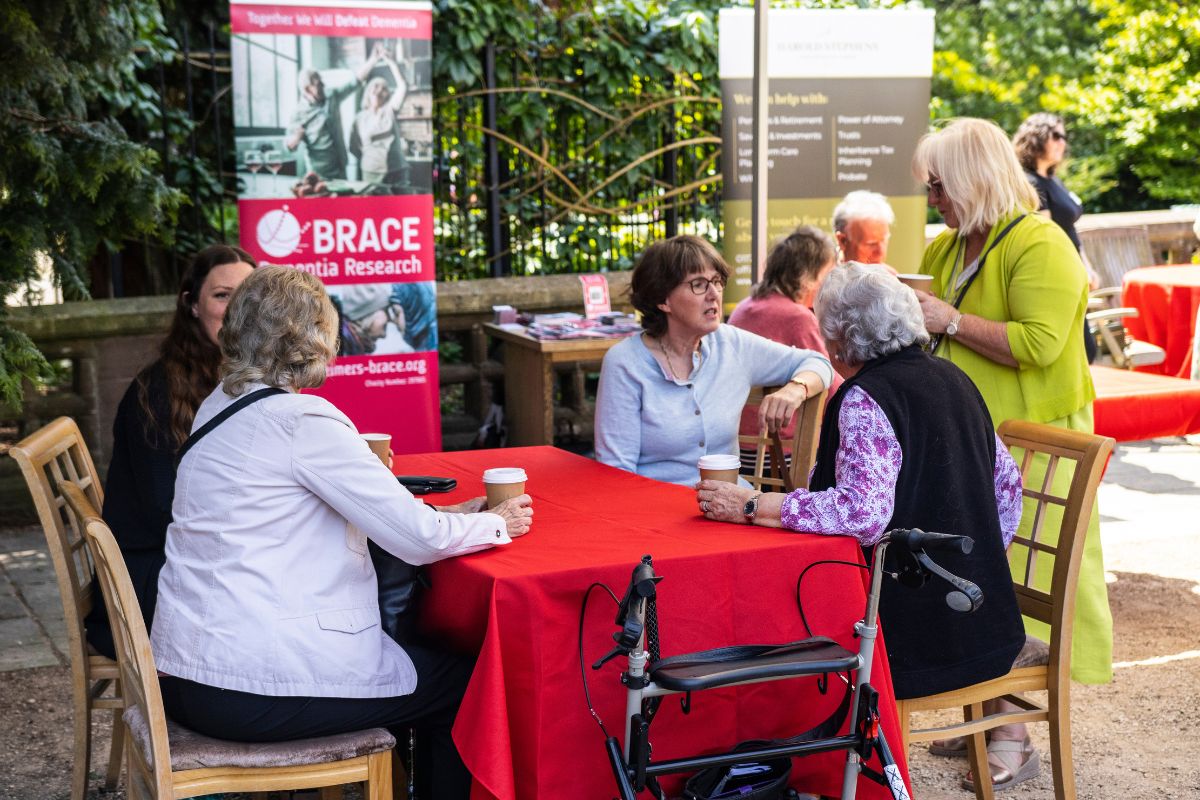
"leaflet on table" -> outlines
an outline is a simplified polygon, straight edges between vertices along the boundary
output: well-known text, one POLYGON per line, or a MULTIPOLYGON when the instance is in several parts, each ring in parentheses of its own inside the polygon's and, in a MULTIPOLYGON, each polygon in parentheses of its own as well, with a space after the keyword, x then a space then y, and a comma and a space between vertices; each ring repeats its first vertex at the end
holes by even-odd
POLYGON ((323 0, 235 0, 231 5, 233 96, 241 245, 263 264, 280 264, 306 271, 323 280, 339 314, 339 353, 317 393, 335 403, 360 429, 391 434, 396 453, 433 451, 441 448, 432 180, 432 5, 428 2, 370 0, 333 3, 323 0))
POLYGON ((631 315, 616 313, 606 314, 592 320, 573 313, 550 314, 534 315, 522 329, 530 336, 539 339, 620 338, 642 330, 636 318, 631 315))

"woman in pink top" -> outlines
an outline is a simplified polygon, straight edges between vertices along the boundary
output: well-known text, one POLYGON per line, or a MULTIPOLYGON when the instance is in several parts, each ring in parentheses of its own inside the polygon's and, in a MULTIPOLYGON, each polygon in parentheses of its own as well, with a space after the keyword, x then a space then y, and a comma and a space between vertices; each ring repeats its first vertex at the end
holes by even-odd
MULTIPOLYGON (((729 319, 729 324, 785 344, 828 355, 811 306, 823 279, 836 263, 836 245, 831 237, 817 227, 804 225, 777 242, 769 254, 763 278, 754 288, 751 296, 739 303, 729 319)), ((744 411, 739 434, 752 436, 758 433, 757 417, 752 411, 744 411)), ((743 448, 742 453, 743 472, 753 471, 756 450, 743 448)), ((830 396, 841 385, 842 377, 836 374, 829 391, 830 396)), ((793 424, 780 433, 784 442, 789 441, 793 433, 793 424)))

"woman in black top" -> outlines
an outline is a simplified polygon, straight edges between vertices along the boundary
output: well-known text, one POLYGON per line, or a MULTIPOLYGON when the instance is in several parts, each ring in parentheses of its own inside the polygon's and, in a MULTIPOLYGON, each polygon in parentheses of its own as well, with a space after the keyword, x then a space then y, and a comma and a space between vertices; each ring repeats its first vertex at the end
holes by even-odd
MULTIPOLYGON (((158 574, 163 564, 166 529, 170 522, 175 480, 174 454, 189 435, 196 408, 217 384, 220 352, 215 339, 234 288, 258 265, 251 255, 236 246, 214 245, 199 251, 183 276, 170 331, 162 343, 159 358, 140 372, 121 399, 114 423, 113 455, 107 475, 103 516, 121 548, 148 629, 152 622, 156 603, 158 574)), ((96 603, 85 623, 89 643, 101 653, 115 658, 111 629, 102 603, 96 603)))
MULTIPOLYGON (((1091 290, 1098 288, 1099 280, 1082 247, 1075 223, 1083 213, 1082 203, 1078 197, 1067 189, 1055 172, 1065 156, 1068 141, 1063 120, 1055 114, 1037 112, 1022 123, 1012 140, 1017 156, 1039 197, 1039 212, 1048 215, 1067 235, 1079 252, 1087 271, 1091 290)), ((1086 351, 1089 363, 1095 359, 1097 347, 1094 338, 1085 326, 1084 330, 1086 351)))

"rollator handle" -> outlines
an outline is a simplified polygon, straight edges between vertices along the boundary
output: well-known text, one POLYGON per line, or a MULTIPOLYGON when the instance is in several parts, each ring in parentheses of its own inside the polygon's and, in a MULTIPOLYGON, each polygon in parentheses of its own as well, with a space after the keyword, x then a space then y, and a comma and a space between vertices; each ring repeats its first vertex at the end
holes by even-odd
POLYGON ((654 574, 651 555, 644 555, 639 563, 632 571, 631 580, 626 593, 619 606, 615 622, 618 626, 625 626, 631 610, 635 604, 648 599, 654 598, 656 594, 655 586, 662 578, 654 574))
POLYGON ((901 546, 913 552, 924 550, 950 550, 968 554, 972 553, 974 542, 972 538, 965 536, 923 531, 916 528, 910 529, 897 529, 886 534, 891 544, 901 546))

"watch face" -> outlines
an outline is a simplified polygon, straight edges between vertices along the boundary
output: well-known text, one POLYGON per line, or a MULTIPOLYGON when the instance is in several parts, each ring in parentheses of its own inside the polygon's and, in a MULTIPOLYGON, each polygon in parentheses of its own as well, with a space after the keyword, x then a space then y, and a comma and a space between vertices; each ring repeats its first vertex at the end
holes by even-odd
POLYGON ((758 497, 754 497, 748 500, 744 506, 743 512, 744 516, 752 517, 756 514, 758 502, 758 497))

